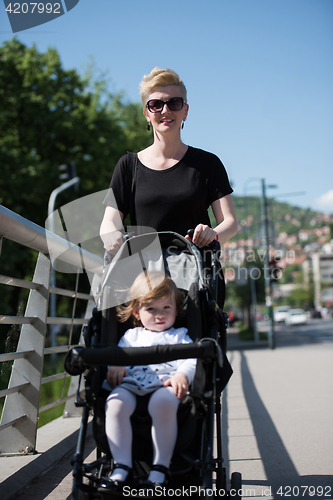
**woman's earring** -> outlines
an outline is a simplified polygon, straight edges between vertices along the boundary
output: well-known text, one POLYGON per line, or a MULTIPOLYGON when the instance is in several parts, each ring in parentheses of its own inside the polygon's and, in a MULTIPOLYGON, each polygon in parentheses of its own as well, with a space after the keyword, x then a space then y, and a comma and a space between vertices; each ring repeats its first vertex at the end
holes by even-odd
POLYGON ((147 130, 150 131, 151 129, 150 122, 148 122, 147 125, 147 130))
POLYGON ((185 120, 184 122, 183 120, 181 127, 183 130, 184 128, 185 120))

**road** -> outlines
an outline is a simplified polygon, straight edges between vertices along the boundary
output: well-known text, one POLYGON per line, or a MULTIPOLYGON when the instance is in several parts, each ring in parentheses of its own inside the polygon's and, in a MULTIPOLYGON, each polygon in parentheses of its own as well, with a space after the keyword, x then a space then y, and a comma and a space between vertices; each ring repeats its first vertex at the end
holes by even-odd
POLYGON ((309 319, 306 325, 287 326, 283 323, 279 323, 275 325, 276 339, 276 346, 297 345, 301 345, 315 343, 333 342, 333 318, 327 318, 323 319, 309 319))

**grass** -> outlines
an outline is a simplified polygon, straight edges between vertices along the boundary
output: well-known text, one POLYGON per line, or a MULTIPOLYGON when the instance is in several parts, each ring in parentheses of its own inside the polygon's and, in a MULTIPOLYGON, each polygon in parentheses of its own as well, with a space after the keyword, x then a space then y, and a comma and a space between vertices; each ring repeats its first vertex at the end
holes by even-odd
MULTIPOLYGON (((63 397, 67 395, 70 383, 70 376, 66 376, 66 378, 46 383, 41 386, 40 401, 40 407, 42 407, 59 400, 63 397)), ((21 325, 12 325, 7 331, 7 325, 0 325, 0 352, 9 353, 15 352, 17 348, 21 332, 21 325)), ((49 355, 45 356, 44 360, 42 378, 64 372, 64 354, 57 354, 54 362, 49 355)), ((38 428, 55 419, 63 415, 66 402, 54 407, 39 414, 38 424, 38 428)), ((12 371, 13 361, 0 362, 0 390, 7 389, 12 371)), ((67 345, 69 341, 69 327, 63 327, 57 338, 57 345, 67 345)), ((72 335, 72 344, 76 344, 79 340, 81 331, 80 325, 74 325, 72 335)), ((45 347, 50 347, 50 331, 47 331, 45 341, 45 347)), ((0 416, 5 402, 5 397, 0 397, 0 416)), ((24 314, 22 305, 17 312, 19 316, 24 314)), ((68 316, 65 311, 64 316, 68 316)))
MULTIPOLYGON (((249 328, 248 328, 242 323, 237 321, 236 326, 239 331, 239 335, 241 340, 244 341, 254 341, 254 333, 253 329, 249 328)), ((267 334, 264 332, 259 332, 259 340, 267 340, 267 334)))
MULTIPOLYGON (((65 380, 61 379, 53 382, 46 383, 41 386, 40 403, 40 408, 48 404, 61 399, 62 397, 67 396, 71 378, 68 374, 65 380)), ((49 355, 44 358, 43 372, 42 376, 43 378, 51 375, 64 372, 64 364, 65 354, 57 354, 54 362, 49 355)), ((39 414, 38 424, 38 428, 63 415, 66 403, 62 403, 54 407, 39 414)), ((62 334, 58 334, 57 339, 57 345, 67 345, 68 341, 68 336, 66 332, 62 334)), ((79 328, 74 333, 76 336, 73 342, 78 341, 80 331, 79 328)), ((46 343, 48 346, 49 339, 47 336, 46 343)))
MULTIPOLYGON (((46 383, 41 386, 40 407, 41 407, 58 400, 67 395, 70 382, 70 376, 66 376, 65 383, 63 379, 46 383)), ((63 415, 65 406, 65 402, 56 406, 39 414, 38 427, 39 428, 51 421, 63 415)), ((64 356, 58 355, 56 362, 49 361, 44 363, 43 378, 64 371, 64 356)))
MULTIPOLYGON (((65 381, 62 379, 46 383, 41 386, 40 403, 40 407, 41 407, 58 400, 67 395, 70 383, 70 376, 67 376, 65 381)), ((39 414, 38 424, 38 428, 63 415, 65 406, 65 403, 62 403, 39 414)), ((43 376, 44 377, 64 372, 64 356, 58 354, 56 362, 48 361, 44 363, 43 376)), ((4 365, 2 372, 1 389, 5 389, 7 388, 11 372, 12 362, 7 362, 2 364, 4 365)), ((0 398, 0 415, 4 405, 5 397, 0 398)))

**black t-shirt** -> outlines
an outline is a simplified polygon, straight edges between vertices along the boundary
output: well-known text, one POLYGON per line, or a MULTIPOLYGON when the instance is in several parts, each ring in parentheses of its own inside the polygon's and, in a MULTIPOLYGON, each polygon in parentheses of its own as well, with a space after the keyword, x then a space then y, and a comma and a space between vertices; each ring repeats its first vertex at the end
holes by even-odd
MULTIPOLYGON (((185 236, 188 229, 193 229, 200 223, 211 225, 207 211, 211 203, 220 198, 232 193, 232 191, 225 168, 219 158, 214 154, 189 146, 187 151, 182 159, 175 165, 165 170, 154 170, 144 165, 138 160, 135 186, 134 207, 137 226, 145 226, 153 228, 157 231, 173 231, 185 236)), ((132 153, 127 153, 118 161, 113 174, 110 185, 114 195, 118 209, 126 216, 131 210, 130 198, 133 173, 133 163, 137 157, 132 153)), ((107 206, 115 206, 111 196, 107 196, 104 202, 107 206)))

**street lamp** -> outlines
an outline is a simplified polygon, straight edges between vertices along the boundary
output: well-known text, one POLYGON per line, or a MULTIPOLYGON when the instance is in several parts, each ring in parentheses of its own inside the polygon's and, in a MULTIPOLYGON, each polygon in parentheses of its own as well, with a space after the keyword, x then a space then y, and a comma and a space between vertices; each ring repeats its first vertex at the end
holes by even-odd
MULTIPOLYGON (((259 334, 257 326, 257 298, 255 286, 255 281, 258 277, 254 268, 251 265, 249 268, 249 274, 251 297, 252 309, 253 319, 253 323, 254 339, 255 343, 259 343, 259 334)), ((248 186, 251 182, 255 182, 260 183, 262 178, 254 177, 248 179, 245 183, 243 188, 244 204, 244 224, 242 224, 244 228, 245 237, 244 250, 245 256, 247 251, 247 241, 248 233, 247 218, 248 214, 247 212, 248 208, 247 199, 247 192, 248 186)))
MULTIPOLYGON (((50 232, 54 233, 54 212, 56 199, 59 193, 70 188, 77 190, 80 179, 76 174, 75 162, 71 162, 60 166, 57 168, 63 173, 59 175, 59 179, 65 182, 53 191, 50 196, 48 206, 48 220, 50 232)), ((55 347, 57 334, 59 330, 59 325, 53 324, 50 325, 51 339, 50 343, 51 347, 55 347)), ((50 317, 56 317, 56 297, 55 293, 50 293, 50 317)), ((51 269, 50 286, 56 288, 56 276, 54 267, 52 265, 51 269)), ((52 359, 56 360, 56 355, 52 353, 52 359)))
MULTIPOLYGON (((270 348, 273 349, 275 348, 275 336, 274 332, 273 311, 272 284, 270 279, 269 250, 269 240, 268 225, 267 206, 266 187, 265 183, 265 179, 261 179, 262 185, 262 212, 263 232, 263 236, 262 241, 264 249, 264 274, 265 284, 266 306, 268 307, 269 315, 268 343, 270 348)), ((268 185, 267 188, 277 188, 277 185, 268 185)))

